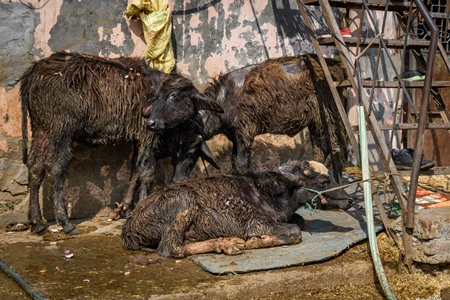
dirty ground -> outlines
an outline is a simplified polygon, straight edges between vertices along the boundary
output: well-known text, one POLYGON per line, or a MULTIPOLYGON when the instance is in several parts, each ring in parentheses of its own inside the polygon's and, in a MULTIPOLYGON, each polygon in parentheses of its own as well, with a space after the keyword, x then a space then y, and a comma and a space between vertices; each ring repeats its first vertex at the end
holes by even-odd
MULTIPOLYGON (((120 230, 123 220, 108 222, 93 219, 81 222, 77 225, 82 231, 81 235, 62 240, 60 233, 48 233, 43 236, 38 236, 26 231, 10 233, 1 232, 0 256, 2 260, 19 273, 36 289, 49 299, 260 299, 342 299, 384 299, 381 287, 376 284, 367 241, 360 242, 335 258, 324 262, 281 269, 241 274, 215 275, 206 272, 189 259, 174 259, 162 258, 150 253, 123 250, 120 243, 120 230), (74 256, 66 258, 69 251, 74 256)), ((450 272, 446 267, 418 269, 415 274, 396 273, 398 252, 384 232, 378 235, 378 242, 381 258, 391 286, 397 299, 440 299, 441 290, 450 286, 450 272)), ((0 299, 29 299, 22 289, 12 280, 0 272, 0 299)))
MULTIPOLYGON (((0 230, 0 259, 20 274, 38 291, 49 299, 307 299, 384 299, 382 288, 377 282, 373 268, 367 240, 359 242, 336 257, 322 262, 271 270, 238 274, 214 275, 204 270, 189 259, 179 259, 163 258, 151 253, 123 250, 120 241, 120 230, 124 220, 110 221, 105 217, 88 220, 78 220, 77 225, 82 233, 76 236, 68 236, 56 231, 57 225, 52 225, 47 233, 41 236, 33 234, 28 230, 11 232, 0 230)), ((389 283, 397 299, 450 299, 441 297, 441 293, 450 293, 450 271, 448 266, 415 265, 415 273, 409 274, 403 269, 397 272, 398 249, 383 231, 377 238, 381 260, 388 277, 389 283)), ((29 299, 28 295, 10 278, 0 271, 0 299, 29 299)))

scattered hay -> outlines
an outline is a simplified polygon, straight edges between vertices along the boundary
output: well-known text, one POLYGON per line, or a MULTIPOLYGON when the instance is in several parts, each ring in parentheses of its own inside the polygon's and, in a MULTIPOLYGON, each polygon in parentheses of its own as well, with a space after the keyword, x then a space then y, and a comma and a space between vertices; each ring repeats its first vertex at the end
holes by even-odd
MULTIPOLYGON (((397 299, 415 300, 424 299, 441 299, 440 294, 443 289, 450 287, 450 268, 431 265, 416 267, 413 273, 409 273, 403 268, 399 273, 397 270, 399 255, 399 250, 395 244, 384 231, 377 235, 377 243, 379 255, 388 279, 389 286, 397 299)), ((332 300, 351 299, 384 299, 384 293, 381 284, 356 285, 352 284, 326 289, 310 291, 307 293, 301 294, 309 299, 328 299, 332 300)), ((341 257, 344 261, 359 260, 359 259, 372 261, 369 242, 370 241, 366 240, 357 244, 344 253, 341 257)), ((292 299, 302 299, 295 297, 292 299)))
POLYGON ((344 168, 344 172, 352 176, 356 177, 360 179, 362 179, 362 172, 360 167, 356 166, 351 166, 353 167, 346 167, 344 168))
POLYGON ((399 256, 399 252, 400 252, 398 248, 392 239, 388 237, 386 233, 384 232, 383 232, 377 236, 377 244, 380 257, 381 261, 385 264, 387 264, 391 267, 395 268, 398 262, 399 256))

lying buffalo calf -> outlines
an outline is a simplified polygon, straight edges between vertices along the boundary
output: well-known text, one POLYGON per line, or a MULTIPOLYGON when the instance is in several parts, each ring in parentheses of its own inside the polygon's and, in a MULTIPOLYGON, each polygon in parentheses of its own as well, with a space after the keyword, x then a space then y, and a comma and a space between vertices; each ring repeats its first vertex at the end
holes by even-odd
POLYGON ((299 243, 301 239, 301 230, 296 224, 288 223, 297 209, 309 202, 317 208, 329 208, 348 209, 355 203, 348 194, 341 189, 330 190, 338 186, 329 175, 324 165, 314 161, 291 161, 279 167, 279 172, 274 171, 242 175, 227 175, 190 180, 160 188, 141 201, 129 215, 123 227, 121 236, 124 248, 135 250, 149 248, 156 248, 159 255, 173 257, 182 257, 195 254, 214 252, 230 254, 239 254, 244 249, 251 249, 299 243), (319 198, 312 190, 325 191, 319 198))

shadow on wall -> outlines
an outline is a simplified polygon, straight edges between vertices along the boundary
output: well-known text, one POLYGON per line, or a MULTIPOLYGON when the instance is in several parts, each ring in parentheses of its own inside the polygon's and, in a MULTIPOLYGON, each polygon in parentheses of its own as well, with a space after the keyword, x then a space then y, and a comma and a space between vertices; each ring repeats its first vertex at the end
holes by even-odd
POLYGON ((211 1, 195 8, 183 10, 174 10, 172 11, 172 15, 176 16, 177 15, 181 15, 192 14, 197 13, 215 5, 220 2, 222 1, 220 0, 213 0, 211 1))
POLYGON ((311 38, 307 28, 304 23, 297 5, 293 7, 290 6, 290 1, 281 1, 271 0, 271 2, 274 14, 276 27, 277 27, 277 35, 281 45, 283 56, 287 56, 288 54, 286 45, 282 42, 284 38, 288 38, 291 47, 294 54, 302 53, 302 41, 308 41, 308 43, 311 43, 311 38))
MULTIPOLYGON (((277 135, 265 134, 256 137, 253 144, 252 160, 251 169, 257 171, 273 170, 283 163, 289 160, 298 160, 305 159, 309 160, 313 158, 312 148, 309 141, 309 131, 306 129, 292 138, 284 135, 277 135)), ((191 174, 191 177, 203 177, 221 174, 231 174, 232 143, 223 135, 219 135, 207 142, 215 158, 222 170, 217 170, 206 162, 199 161, 191 174)))
MULTIPOLYGON (((132 144, 124 144, 113 146, 109 145, 105 146, 92 146, 85 144, 77 144, 74 149, 74 155, 68 166, 66 180, 64 184, 64 198, 66 202, 69 216, 71 218, 91 218, 107 207, 107 212, 114 207, 114 202, 121 202, 124 195, 127 189, 130 175, 132 151, 132 144)), ((42 191, 43 195, 42 200, 43 215, 46 220, 50 221, 54 221, 53 199, 52 190, 47 179, 43 183, 43 187, 42 191)))
MULTIPOLYGON (((74 156, 69 163, 66 180, 64 184, 64 198, 66 202, 69 216, 72 219, 100 217, 108 218, 116 202, 121 202, 127 190, 130 175, 132 152, 132 144, 126 144, 114 146, 92 146, 85 144, 78 144, 74 149, 74 156)), ((292 138, 282 135, 271 135, 267 134, 259 136, 255 139, 252 163, 252 169, 258 171, 271 170, 290 159, 312 159, 312 149, 309 143, 309 135, 307 129, 292 138)), ((217 170, 206 162, 199 161, 191 174, 190 178, 203 177, 231 173, 231 163, 232 143, 223 135, 219 135, 207 142, 217 162, 221 166, 221 170, 217 170)), ((154 187, 163 186, 169 183, 173 172, 172 162, 169 157, 158 161, 156 166, 154 187)), ((47 178, 43 184, 43 194, 41 206, 43 210, 43 216, 48 221, 54 221, 53 195, 47 178)))

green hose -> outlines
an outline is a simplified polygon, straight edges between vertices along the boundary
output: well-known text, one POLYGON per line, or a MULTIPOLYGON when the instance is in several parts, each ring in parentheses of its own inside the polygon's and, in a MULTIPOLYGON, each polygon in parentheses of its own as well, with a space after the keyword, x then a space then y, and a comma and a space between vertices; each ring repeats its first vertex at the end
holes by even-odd
POLYGON ((48 298, 47 298, 40 293, 31 285, 18 273, 12 269, 5 263, 1 260, 0 261, 0 268, 4 273, 15 281, 30 297, 30 298, 40 300, 48 300, 48 298))
POLYGON ((387 298, 387 299, 392 300, 396 299, 390 287, 380 259, 376 239, 376 233, 374 228, 373 209, 372 210, 373 205, 371 195, 372 195, 370 181, 369 183, 370 176, 368 160, 368 151, 366 131, 366 124, 363 106, 358 106, 360 141, 361 165, 362 171, 365 205, 366 219, 368 230, 368 234, 371 253, 372 258, 378 279, 387 298))

